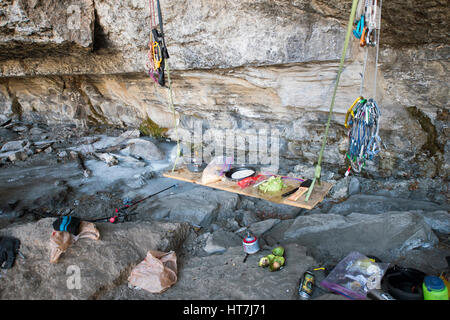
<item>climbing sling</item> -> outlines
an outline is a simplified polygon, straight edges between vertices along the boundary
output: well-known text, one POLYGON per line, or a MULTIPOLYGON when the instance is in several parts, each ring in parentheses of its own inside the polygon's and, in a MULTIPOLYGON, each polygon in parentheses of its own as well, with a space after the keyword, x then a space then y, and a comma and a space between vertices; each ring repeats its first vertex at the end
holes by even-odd
POLYGON ((150 0, 150 17, 151 29, 148 56, 150 62, 146 65, 149 69, 149 74, 152 79, 159 84, 164 87, 165 83, 164 75, 166 63, 165 62, 169 57, 169 56, 165 42, 162 17, 161 11, 160 4, 159 0, 156 0, 157 4, 157 11, 160 31, 158 31, 156 23, 156 14, 154 4, 154 0, 150 0))
POLYGON ((319 155, 318 162, 315 169, 315 175, 311 185, 306 196, 305 201, 308 201, 314 188, 316 182, 317 180, 320 186, 321 168, 321 164, 324 150, 326 145, 328 133, 331 121, 332 114, 336 96, 337 89, 339 84, 339 80, 342 72, 346 54, 350 38, 352 32, 354 19, 358 2, 358 0, 353 0, 346 36, 343 50, 340 62, 339 68, 335 85, 332 97, 328 119, 325 132, 323 137, 321 149, 319 155))

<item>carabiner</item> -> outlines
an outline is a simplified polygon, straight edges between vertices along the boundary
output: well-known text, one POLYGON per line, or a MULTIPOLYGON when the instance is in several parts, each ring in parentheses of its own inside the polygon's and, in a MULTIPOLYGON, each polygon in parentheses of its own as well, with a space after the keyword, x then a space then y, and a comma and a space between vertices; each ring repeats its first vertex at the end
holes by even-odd
POLYGON ((368 29, 367 27, 364 27, 360 40, 360 46, 363 47, 366 45, 366 36, 368 29))
POLYGON ((355 117, 353 109, 356 104, 360 101, 364 99, 362 96, 359 96, 353 103, 348 110, 346 114, 345 121, 345 128, 348 128, 348 124, 347 124, 350 113, 354 119, 354 117, 355 117))
POLYGON ((155 70, 159 69, 162 61, 162 58, 161 49, 158 42, 154 41, 152 48, 153 58, 154 58, 155 70))
POLYGON ((367 38, 366 41, 367 45, 372 46, 376 46, 376 29, 369 29, 366 38, 367 38))
POLYGON ((364 15, 361 15, 361 17, 359 21, 357 23, 356 30, 353 30, 353 35, 358 39, 360 39, 361 38, 365 23, 364 19, 364 15))

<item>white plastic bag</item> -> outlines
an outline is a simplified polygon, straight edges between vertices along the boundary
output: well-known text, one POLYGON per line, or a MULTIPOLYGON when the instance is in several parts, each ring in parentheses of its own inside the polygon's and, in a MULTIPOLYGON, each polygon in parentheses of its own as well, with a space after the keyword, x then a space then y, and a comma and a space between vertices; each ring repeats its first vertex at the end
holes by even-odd
POLYGON ((381 280, 389 266, 389 263, 377 263, 365 256, 357 252, 351 252, 348 256, 338 263, 334 269, 330 273, 320 284, 321 286, 339 294, 343 295, 351 299, 365 299, 367 295, 367 292, 373 289, 381 289, 381 280))
POLYGON ((207 166, 203 171, 202 178, 201 180, 202 184, 207 184, 219 181, 221 180, 225 172, 229 171, 233 162, 233 157, 228 157, 220 156, 214 158, 207 166))

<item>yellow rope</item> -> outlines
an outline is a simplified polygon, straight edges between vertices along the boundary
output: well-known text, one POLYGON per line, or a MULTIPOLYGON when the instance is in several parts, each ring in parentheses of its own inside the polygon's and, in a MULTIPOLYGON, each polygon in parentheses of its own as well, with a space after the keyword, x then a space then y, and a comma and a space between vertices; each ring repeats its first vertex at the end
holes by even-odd
POLYGON ((340 78, 343 68, 346 54, 352 29, 357 6, 359 0, 353 0, 352 7, 349 19, 345 41, 343 49, 336 81, 332 97, 326 129, 323 138, 322 142, 322 146, 319 155, 318 162, 315 169, 315 175, 312 183, 308 190, 307 194, 305 198, 305 202, 308 201, 314 188, 316 182, 317 180, 320 186, 321 168, 321 163, 323 155, 327 140, 327 138, 333 112, 334 103, 335 103, 336 94, 339 83, 340 78))

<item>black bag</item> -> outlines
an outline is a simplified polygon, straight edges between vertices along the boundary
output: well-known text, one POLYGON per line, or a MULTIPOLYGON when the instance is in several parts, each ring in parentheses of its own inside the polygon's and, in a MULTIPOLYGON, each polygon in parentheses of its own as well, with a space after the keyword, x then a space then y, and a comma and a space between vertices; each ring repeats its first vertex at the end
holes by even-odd
POLYGON ((18 253, 20 246, 20 240, 12 237, 0 237, 0 267, 3 269, 10 269, 14 265, 16 254, 18 253))
POLYGON ((81 219, 76 217, 68 216, 61 216, 63 217, 58 217, 53 223, 53 227, 55 231, 64 231, 69 232, 74 235, 78 235, 79 231, 79 227, 81 222, 81 219))
POLYGON ((426 274, 419 270, 411 268, 405 268, 395 265, 388 269, 385 274, 382 280, 382 288, 391 295, 395 298, 399 300, 423 300, 423 295, 422 284, 426 274))

